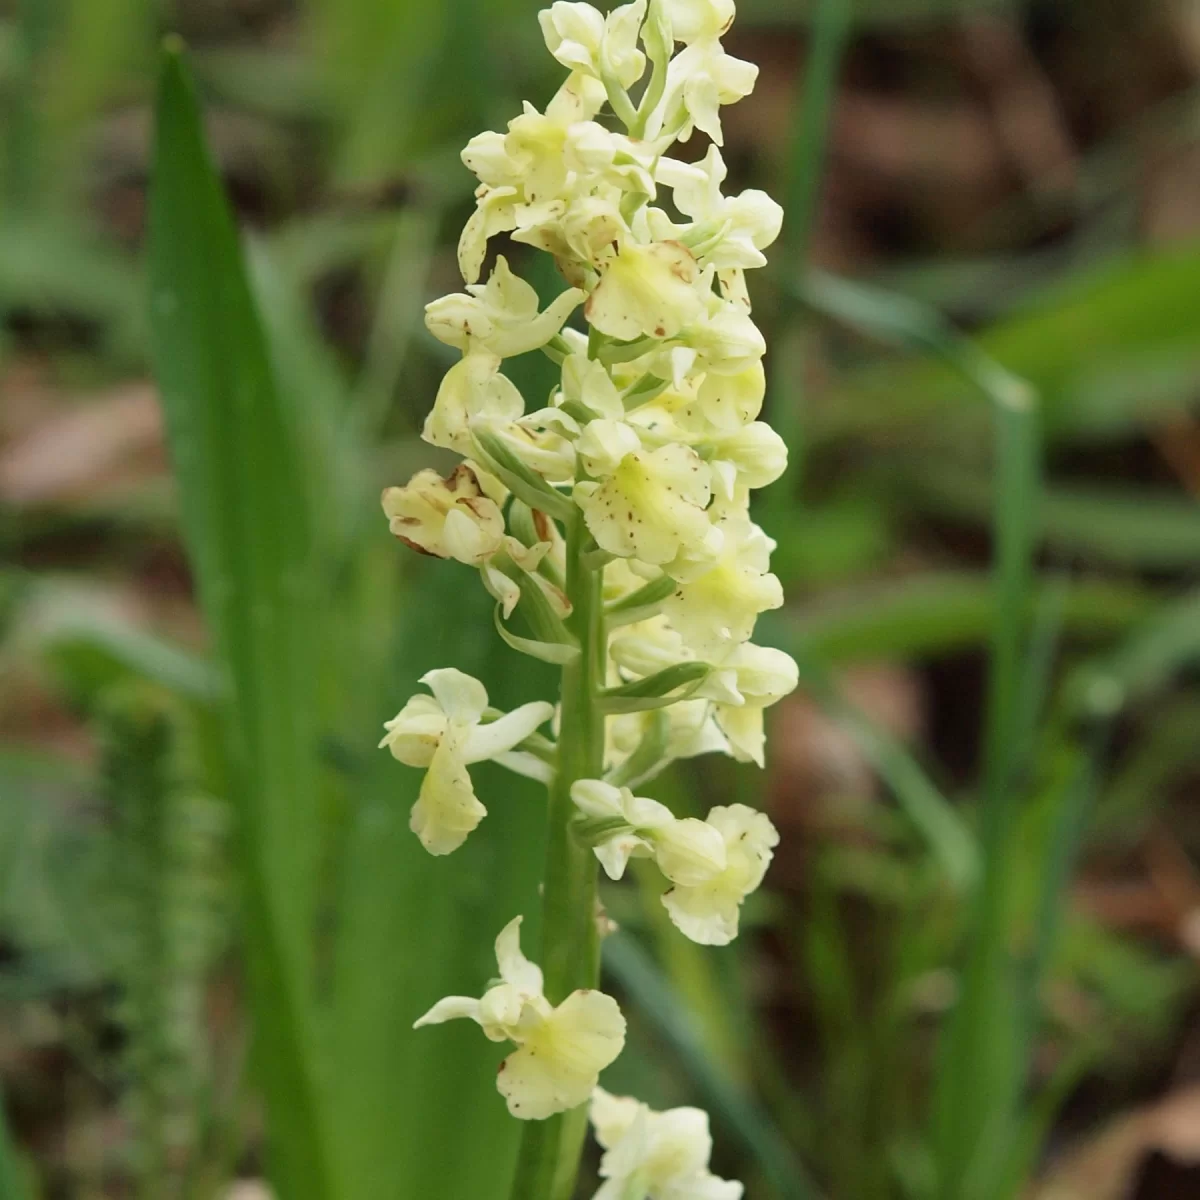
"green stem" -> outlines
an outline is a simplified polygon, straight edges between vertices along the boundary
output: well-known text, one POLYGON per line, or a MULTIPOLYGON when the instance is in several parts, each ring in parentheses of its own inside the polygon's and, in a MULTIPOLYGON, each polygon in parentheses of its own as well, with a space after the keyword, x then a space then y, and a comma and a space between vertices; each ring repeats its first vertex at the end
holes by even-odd
MULTIPOLYGON (((588 568, 585 559, 590 540, 580 512, 568 521, 566 591, 573 608, 567 623, 583 651, 576 662, 563 667, 561 681, 561 711, 557 771, 549 790, 547 853, 543 892, 542 966, 546 994, 551 1003, 559 1004, 575 989, 596 987, 599 977, 599 941, 596 917, 596 865, 593 853, 576 839, 570 827, 575 811, 569 791, 577 779, 602 777, 605 722, 596 698, 603 684, 606 648, 601 590, 602 572, 588 568)), ((511 1200, 567 1200, 572 1194, 586 1127, 586 1105, 524 1127, 511 1200)))
MULTIPOLYGON (((852 0, 816 0, 807 65, 796 94, 794 127, 784 197, 785 216, 778 262, 786 279, 802 278, 809 264, 832 110, 839 72, 852 25, 852 0)), ((804 437, 801 381, 806 357, 803 327, 794 322, 796 306, 785 288, 779 299, 772 344, 773 363, 768 407, 772 423, 790 450, 790 483, 774 490, 768 502, 774 520, 781 524, 795 504, 803 478, 804 437), (790 392, 781 386, 786 379, 790 392)))
POLYGON ((31 1193, 27 1176, 16 1145, 10 1134, 2 1095, 0 1098, 0 1196, 14 1200, 27 1200, 31 1193))
POLYGON ((944 1200, 974 1200, 983 1194, 991 1156, 1008 1152, 1022 1079, 1017 1068, 1018 1036, 1013 965, 1009 944, 1021 785, 1015 760, 1020 740, 1029 602, 1032 587, 1040 472, 1040 435, 1033 397, 1027 391, 1000 398, 994 405, 998 439, 994 522, 996 608, 988 689, 980 843, 984 865, 969 927, 970 941, 958 1002, 946 1035, 935 1103, 940 1195, 944 1200))

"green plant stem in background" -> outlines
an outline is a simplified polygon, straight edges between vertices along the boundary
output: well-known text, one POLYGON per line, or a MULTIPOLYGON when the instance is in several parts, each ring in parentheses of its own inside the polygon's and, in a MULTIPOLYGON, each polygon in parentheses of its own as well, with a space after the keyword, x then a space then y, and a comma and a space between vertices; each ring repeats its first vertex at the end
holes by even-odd
POLYGON ((965 890, 976 882, 979 873, 978 850, 972 833, 958 814, 900 742, 848 700, 820 661, 794 639, 785 643, 797 661, 804 691, 851 733, 863 753, 891 788, 901 808, 928 845, 948 879, 955 888, 965 890))
POLYGON ((224 681, 220 752, 214 755, 215 790, 228 795, 234 808, 251 1004, 255 1019, 253 1061, 267 1100, 271 1175, 277 1193, 291 1200, 328 1200, 336 1195, 322 1087, 311 967, 318 845, 313 682, 320 644, 313 625, 315 591, 304 463, 289 399, 276 384, 248 283, 234 222, 206 146, 196 96, 177 41, 166 46, 157 103, 148 233, 152 342, 187 546, 224 681))
MULTIPOLYGON (((851 27, 851 0, 818 0, 812 26, 809 58, 795 103, 794 133, 790 147, 783 205, 785 214, 779 262, 788 279, 802 275, 808 267, 836 80, 851 27)), ((774 489, 769 504, 776 512, 793 502, 803 479, 802 378, 804 359, 799 330, 793 329, 796 308, 788 288, 781 289, 775 339, 768 339, 777 347, 778 359, 768 405, 772 423, 788 447, 790 460, 789 485, 774 489)))
MULTIPOLYGON (((543 895, 542 965, 546 997, 558 1005, 575 989, 596 987, 599 975, 599 941, 596 906, 597 866, 592 851, 575 838, 571 826, 576 811, 570 795, 572 783, 581 778, 598 778, 603 774, 604 719, 596 700, 603 685, 606 646, 601 589, 603 572, 586 563, 585 554, 592 545, 581 512, 576 509, 565 532, 567 560, 566 592, 573 609, 567 623, 581 648, 578 658, 562 667, 561 712, 556 773, 549 791, 547 853, 543 895)), ((523 1133, 511 1200, 567 1200, 572 1194, 586 1128, 587 1108, 583 1106, 541 1121, 528 1122, 523 1133)))
POLYGON ((994 527, 996 607, 987 702, 983 805, 980 834, 984 870, 969 927, 969 949, 958 1003, 947 1034, 936 1109, 940 1194, 944 1200, 968 1200, 986 1193, 985 1177, 1010 1129, 1021 1077, 1017 1062, 1013 967, 1009 944, 1013 850, 1020 789, 1015 764, 1021 747, 1021 712, 1039 482, 1040 447, 1037 415, 1029 389, 1020 389, 994 402, 998 438, 994 527))
POLYGON ((2 1096, 0 1096, 0 1195, 6 1200, 27 1200, 30 1194, 24 1168, 11 1137, 2 1096))

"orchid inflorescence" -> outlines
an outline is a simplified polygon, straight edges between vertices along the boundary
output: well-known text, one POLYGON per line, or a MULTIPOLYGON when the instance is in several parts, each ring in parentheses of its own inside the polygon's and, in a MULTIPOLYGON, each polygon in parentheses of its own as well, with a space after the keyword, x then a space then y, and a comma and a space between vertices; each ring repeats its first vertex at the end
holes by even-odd
MULTIPOLYGON (((481 185, 457 250, 466 289, 427 305, 427 328, 462 356, 446 373, 424 426, 424 439, 465 459, 447 479, 428 469, 382 496, 392 533, 417 550, 475 567, 495 602, 495 629, 512 648, 563 668, 562 704, 534 701, 505 714, 491 707, 482 683, 454 669, 435 670, 387 727, 383 742, 399 761, 426 771, 410 825, 432 855, 451 854, 488 813, 471 784, 470 765, 488 759, 550 786, 550 822, 562 821, 570 840, 550 839, 551 853, 580 854, 594 890, 595 861, 617 879, 632 856, 652 859, 669 884, 662 901, 677 929, 696 942, 723 946, 737 935, 741 902, 760 885, 779 837, 768 817, 742 804, 716 807, 701 821, 635 793, 675 760, 714 751, 763 766, 763 711, 797 686, 797 666, 785 653, 750 642, 758 614, 782 605, 782 586, 768 568, 773 542, 749 517, 749 493, 776 480, 786 468, 786 446, 758 416, 765 395, 764 341, 752 318, 744 271, 760 266, 783 221, 780 207, 760 190, 725 197, 720 108, 749 94, 758 69, 725 53, 720 40, 734 18, 734 0, 636 0, 604 15, 589 4, 559 1, 539 15, 546 46, 570 74, 542 113, 527 103, 505 132, 480 133, 462 153, 481 185), (567 286, 545 306, 501 255, 480 283, 491 240, 501 235, 550 254, 567 286), (503 371, 504 359, 539 350, 559 367, 559 381, 543 407, 533 409, 503 371), (711 141, 699 162, 669 156, 697 129, 711 141)), ((626 1027, 616 1002, 596 989, 594 953, 558 946, 558 996, 547 998, 543 972, 520 952, 518 915, 495 942, 500 976, 479 999, 448 996, 417 1021, 418 1026, 469 1017, 493 1040, 515 1043, 497 1078, 512 1115, 535 1122, 587 1104, 604 1154, 601 1198, 738 1197, 742 1187, 708 1173, 708 1119, 694 1108, 660 1113, 597 1089, 598 1075, 622 1050, 626 1027)), ((544 897, 549 956, 553 907, 571 900, 550 863, 544 897)))

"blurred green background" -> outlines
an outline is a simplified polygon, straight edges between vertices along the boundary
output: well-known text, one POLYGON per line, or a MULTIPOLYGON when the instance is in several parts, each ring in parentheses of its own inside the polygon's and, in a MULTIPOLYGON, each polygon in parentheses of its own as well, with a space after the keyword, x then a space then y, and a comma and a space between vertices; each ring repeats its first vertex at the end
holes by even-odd
MULTIPOLYGON (((411 1020, 445 992, 475 992, 491 971, 491 938, 511 913, 535 913, 542 851, 539 789, 480 771, 490 818, 451 862, 428 858, 406 827, 418 779, 373 746, 424 670, 450 664, 481 676, 501 706, 549 695, 554 675, 499 645, 485 596, 465 569, 400 552, 377 509, 378 489, 442 459, 415 436, 449 360, 420 322, 423 303, 458 286, 453 249, 475 182, 457 159, 466 138, 548 98, 559 79, 526 0, 11 0, 0 3, 0 1148, 0 1200, 254 1198, 269 1177, 280 1200, 502 1200, 518 1134, 492 1085, 500 1050, 458 1026, 412 1036, 411 1020), (182 34, 197 91, 159 51, 166 32, 182 34)), ((766 773, 709 760, 680 764, 653 791, 682 814, 736 798, 769 810, 784 840, 735 946, 703 950, 674 935, 649 877, 607 886, 606 982, 630 1017, 630 1046, 603 1082, 659 1105, 697 1103, 712 1111, 718 1172, 744 1180, 750 1200, 1158 1200, 1200 1194, 1200 167, 1200 8, 1191 0, 744 0, 727 48, 762 67, 756 94, 725 113, 731 183, 767 188, 789 210, 784 235, 751 290, 769 345, 770 419, 789 436, 793 467, 760 506, 789 600, 759 631, 801 661, 802 691, 774 710, 766 773)), ((510 374, 531 398, 549 388, 548 364, 518 361, 510 374)), ((514 263, 547 290, 556 281, 519 246, 514 263)), ((579 1195, 596 1187, 592 1150, 579 1195)))

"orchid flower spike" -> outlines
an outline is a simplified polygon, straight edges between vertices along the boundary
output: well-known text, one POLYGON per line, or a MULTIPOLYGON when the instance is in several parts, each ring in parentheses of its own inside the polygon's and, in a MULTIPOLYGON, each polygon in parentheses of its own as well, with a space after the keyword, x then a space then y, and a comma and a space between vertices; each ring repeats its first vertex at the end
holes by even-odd
POLYGON ((625 1021, 615 1001, 601 991, 578 989, 555 1007, 544 996, 542 970, 522 954, 519 939, 521 916, 510 921, 496 938, 495 949, 500 979, 479 998, 447 996, 414 1023, 414 1029, 465 1017, 478 1023, 490 1041, 512 1041, 518 1048, 501 1063, 496 1082, 513 1116, 526 1120, 541 1120, 585 1103, 596 1086, 599 1073, 619 1055, 625 1041, 625 1021))

